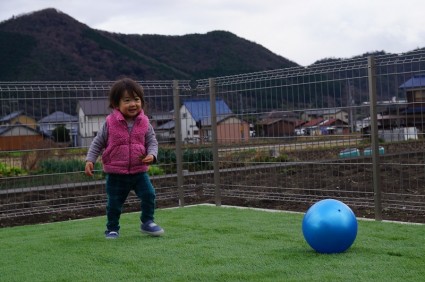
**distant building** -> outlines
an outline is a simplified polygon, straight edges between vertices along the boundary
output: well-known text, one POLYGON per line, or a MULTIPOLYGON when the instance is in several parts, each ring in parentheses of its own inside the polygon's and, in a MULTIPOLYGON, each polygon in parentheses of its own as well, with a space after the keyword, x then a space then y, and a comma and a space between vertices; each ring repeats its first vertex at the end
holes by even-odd
POLYGON ((174 113, 171 111, 167 112, 156 112, 148 113, 149 119, 151 124, 155 131, 158 142, 175 142, 175 134, 174 129, 175 131, 174 113))
POLYGON ((170 142, 174 143, 175 141, 175 121, 173 120, 171 120, 166 123, 156 127, 157 128, 154 128, 158 141, 159 142, 170 142))
MULTIPOLYGON (((210 101, 205 99, 190 99, 184 101, 180 109, 181 124, 182 130, 182 140, 188 143, 207 142, 211 141, 212 135, 212 125, 210 101)), ((227 143, 238 142, 249 139, 250 130, 249 127, 249 123, 240 119, 236 116, 222 99, 217 99, 216 101, 217 141, 221 143, 227 143)))
POLYGON ((321 123, 325 121, 326 120, 322 117, 318 117, 318 118, 313 119, 305 123, 302 127, 305 131, 305 134, 310 136, 321 135, 320 124, 321 123))
POLYGON ((78 125, 78 134, 79 138, 78 142, 80 146, 85 147, 89 146, 99 130, 106 120, 107 115, 112 111, 109 107, 109 103, 107 99, 93 99, 91 100, 80 100, 77 105, 78 125))
POLYGON ((419 74, 415 75, 402 84, 398 87, 405 92, 407 103, 405 108, 400 110, 398 120, 403 120, 403 126, 410 127, 415 127, 424 133, 425 127, 425 122, 423 116, 425 113, 425 74, 419 74))
POLYGON ((42 144, 45 139, 42 132, 39 131, 36 120, 24 114, 24 111, 16 111, 11 113, 0 118, 0 151, 13 150, 29 150, 38 148, 43 146, 42 144))
POLYGON ((174 113, 171 111, 167 112, 157 112, 147 113, 148 116, 151 124, 154 129, 156 129, 161 126, 168 122, 173 120, 174 118, 174 113))
POLYGON ((263 137, 277 137, 292 136, 296 134, 295 128, 300 125, 302 121, 298 119, 296 114, 292 112, 287 112, 273 111, 267 114, 260 117, 256 124, 258 131, 258 135, 256 136, 263 137))
POLYGON ((333 119, 327 119, 319 123, 318 126, 322 135, 341 135, 348 134, 350 133, 350 129, 349 125, 345 122, 339 119, 331 118, 333 119))
POLYGON ((78 137, 78 117, 70 115, 61 111, 57 111, 39 120, 38 123, 39 129, 44 135, 52 137, 52 132, 60 126, 64 126, 69 131, 71 143, 72 146, 78 146, 77 135, 78 137))
POLYGON ((301 116, 302 119, 307 121, 321 117, 324 119, 338 119, 343 121, 348 124, 349 122, 349 113, 341 109, 337 108, 332 108, 330 109, 322 109, 306 110, 301 116))
POLYGON ((7 125, 11 125, 20 124, 24 125, 33 129, 37 129, 37 124, 36 120, 26 115, 25 115, 23 111, 16 111, 0 118, 0 125, 6 126, 7 125))
POLYGON ((408 104, 408 108, 412 109, 413 108, 425 108, 425 74, 418 74, 420 75, 415 75, 399 86, 399 88, 403 90, 405 92, 406 98, 408 104))
POLYGON ((27 126, 22 124, 17 123, 12 125, 0 125, 0 151, 26 150, 36 149, 40 143, 44 140, 43 135, 37 130, 32 127, 27 126))

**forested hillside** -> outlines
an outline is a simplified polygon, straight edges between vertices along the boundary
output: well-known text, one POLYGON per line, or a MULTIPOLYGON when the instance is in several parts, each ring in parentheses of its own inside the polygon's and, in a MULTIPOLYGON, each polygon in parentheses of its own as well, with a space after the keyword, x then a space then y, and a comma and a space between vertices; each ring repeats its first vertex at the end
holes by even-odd
POLYGON ((111 33, 94 29, 55 9, 47 9, 15 17, 0 23, 0 81, 20 81, 95 80, 112 80, 124 75, 140 80, 185 79, 196 79, 291 67, 297 66, 296 63, 271 52, 259 44, 246 40, 226 31, 214 31, 204 34, 192 34, 181 36, 151 35, 131 35, 111 33))

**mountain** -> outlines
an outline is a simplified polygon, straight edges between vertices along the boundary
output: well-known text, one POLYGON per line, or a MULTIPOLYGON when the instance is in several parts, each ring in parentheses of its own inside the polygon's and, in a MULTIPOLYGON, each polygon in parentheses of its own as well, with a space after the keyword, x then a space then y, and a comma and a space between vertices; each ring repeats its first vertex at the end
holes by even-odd
POLYGON ((259 44, 246 40, 226 31, 214 31, 203 34, 191 34, 180 36, 150 35, 128 35, 108 32, 94 29, 53 8, 49 8, 12 18, 0 23, 0 81, 42 81, 113 80, 121 76, 129 76, 139 80, 161 80, 182 79, 189 80, 299 66, 296 63, 273 53, 259 44))

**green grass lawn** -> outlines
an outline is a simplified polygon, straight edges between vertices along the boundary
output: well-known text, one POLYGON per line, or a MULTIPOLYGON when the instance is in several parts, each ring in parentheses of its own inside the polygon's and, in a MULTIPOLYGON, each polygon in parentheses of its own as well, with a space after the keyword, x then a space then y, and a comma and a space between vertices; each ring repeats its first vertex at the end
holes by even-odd
POLYGON ((290 213, 208 206, 196 206, 183 208, 156 210, 156 221, 166 230, 163 237, 150 237, 139 232, 138 213, 123 214, 121 221, 121 237, 116 240, 106 240, 103 234, 106 217, 0 229, 0 281, 425 281, 425 226, 359 220, 358 234, 355 243, 344 253, 328 255, 314 252, 304 240, 301 229, 303 215, 290 213))

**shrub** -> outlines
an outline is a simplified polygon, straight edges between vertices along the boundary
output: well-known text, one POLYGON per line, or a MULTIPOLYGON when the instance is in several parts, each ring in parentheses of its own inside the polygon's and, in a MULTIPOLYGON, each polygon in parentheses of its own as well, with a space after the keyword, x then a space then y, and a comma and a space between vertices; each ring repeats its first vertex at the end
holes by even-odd
POLYGON ((50 159, 46 159, 48 160, 44 160, 40 161, 39 166, 38 173, 62 173, 71 172, 84 171, 85 167, 85 162, 81 160, 71 159, 66 160, 50 159))
POLYGON ((158 150, 158 154, 157 159, 158 163, 162 163, 167 164, 172 163, 176 163, 176 155, 174 150, 172 149, 167 149, 159 148, 158 150))
POLYGON ((208 170, 213 168, 213 155, 211 150, 203 149, 186 149, 183 153, 183 158, 184 168, 193 171, 208 170))
POLYGON ((55 142, 69 142, 70 140, 70 131, 63 125, 59 125, 59 126, 55 128, 52 132, 52 136, 55 142))
POLYGON ((153 165, 149 166, 148 174, 151 176, 156 175, 164 175, 165 173, 165 172, 162 168, 157 165, 153 165))
POLYGON ((0 163, 0 177, 6 177, 17 176, 23 174, 24 172, 25 171, 20 168, 16 167, 11 167, 3 163, 0 163))
MULTIPOLYGON (((183 163, 184 169, 187 169, 191 171, 209 170, 213 167, 212 163, 213 157, 212 151, 207 149, 193 149, 189 148, 184 150, 183 155, 183 163)), ((166 149, 160 148, 158 152, 158 162, 162 167, 165 173, 176 173, 176 155, 174 149, 166 149)))

